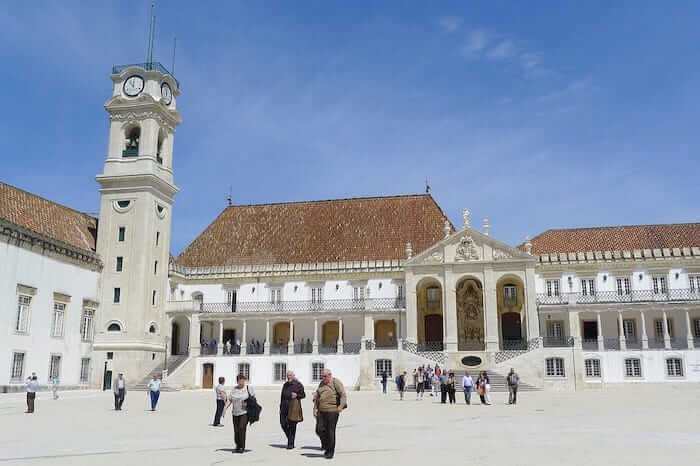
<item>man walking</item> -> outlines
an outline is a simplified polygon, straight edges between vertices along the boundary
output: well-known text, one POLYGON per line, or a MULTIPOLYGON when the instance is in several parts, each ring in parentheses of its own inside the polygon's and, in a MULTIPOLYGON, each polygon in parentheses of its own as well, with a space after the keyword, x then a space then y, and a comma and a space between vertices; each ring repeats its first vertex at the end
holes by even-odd
POLYGON ((473 378, 469 375, 468 371, 465 371, 465 375, 463 376, 462 383, 466 405, 470 405, 471 396, 471 392, 473 388, 473 378))
POLYGON ((328 369, 324 369, 322 373, 322 379, 316 392, 315 397, 314 416, 317 416, 317 433, 320 438, 324 453, 325 458, 329 459, 333 458, 335 450, 335 432, 339 416, 342 411, 347 408, 347 396, 342 382, 332 376, 332 372, 328 369))
POLYGON ((508 404, 516 404, 517 398, 517 393, 519 382, 519 377, 512 367, 506 379, 507 381, 509 392, 509 399, 508 404))
POLYGON ((39 387, 38 378, 34 371, 31 376, 27 378, 26 384, 27 402, 27 409, 26 413, 34 413, 36 394, 39 387))
POLYGON ((217 427, 224 427, 224 425, 220 423, 224 409, 227 398, 227 394, 224 387, 225 379, 224 377, 218 377, 218 384, 215 388, 216 400, 216 408, 214 420, 212 426, 217 427))
POLYGON ((113 385, 113 389, 115 405, 115 410, 121 410, 125 398, 126 392, 126 385, 125 380, 122 373, 120 372, 117 379, 115 379, 113 385))
POLYGON ((447 374, 443 371, 440 376, 439 379, 440 383, 441 399, 441 404, 446 404, 448 391, 447 390, 447 382, 448 378, 447 374))
POLYGON ((148 384, 150 398, 151 404, 151 411, 155 411, 159 399, 161 382, 159 379, 158 375, 154 374, 152 380, 148 384))

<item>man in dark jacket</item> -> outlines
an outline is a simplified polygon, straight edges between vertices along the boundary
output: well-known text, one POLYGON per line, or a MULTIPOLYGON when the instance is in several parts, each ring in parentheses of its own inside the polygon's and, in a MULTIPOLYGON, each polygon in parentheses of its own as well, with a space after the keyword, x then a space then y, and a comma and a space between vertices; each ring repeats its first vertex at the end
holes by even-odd
POLYGON ((282 386, 280 408, 280 424, 287 438, 287 449, 293 449, 294 447, 297 424, 301 420, 290 419, 290 405, 293 400, 299 400, 299 415, 301 418, 301 405, 300 400, 305 399, 305 394, 303 385, 295 376, 294 371, 288 371, 286 375, 288 381, 282 386))

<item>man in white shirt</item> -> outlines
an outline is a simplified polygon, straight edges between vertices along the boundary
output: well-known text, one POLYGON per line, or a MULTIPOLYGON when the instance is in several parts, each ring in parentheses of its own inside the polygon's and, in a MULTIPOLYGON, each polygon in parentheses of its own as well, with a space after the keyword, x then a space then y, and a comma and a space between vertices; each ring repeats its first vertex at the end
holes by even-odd
POLYGON ((154 374, 152 380, 148 384, 149 392, 151 403, 151 411, 155 411, 158 401, 160 393, 160 388, 161 382, 158 376, 154 374))
POLYGON ((225 379, 224 377, 219 377, 218 380, 219 384, 215 387, 216 401, 217 406, 214 419, 212 426, 219 427, 223 427, 223 424, 220 423, 224 411, 225 403, 227 399, 227 394, 224 387, 225 379))
POLYGON ((34 413, 36 393, 39 387, 38 378, 34 371, 31 376, 27 378, 26 384, 27 400, 27 409, 26 413, 34 413))
POLYGON ((467 405, 470 405, 471 393, 473 386, 473 379, 466 370, 462 380, 462 384, 464 391, 465 401, 467 405))

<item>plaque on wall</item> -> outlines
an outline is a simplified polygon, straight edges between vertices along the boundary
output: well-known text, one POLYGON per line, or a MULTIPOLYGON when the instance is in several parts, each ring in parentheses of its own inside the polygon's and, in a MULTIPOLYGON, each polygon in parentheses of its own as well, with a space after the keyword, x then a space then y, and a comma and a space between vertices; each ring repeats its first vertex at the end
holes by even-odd
POLYGON ((469 366, 471 367, 478 366, 482 364, 482 360, 480 357, 474 356, 467 356, 463 358, 462 357, 461 361, 464 366, 469 366))

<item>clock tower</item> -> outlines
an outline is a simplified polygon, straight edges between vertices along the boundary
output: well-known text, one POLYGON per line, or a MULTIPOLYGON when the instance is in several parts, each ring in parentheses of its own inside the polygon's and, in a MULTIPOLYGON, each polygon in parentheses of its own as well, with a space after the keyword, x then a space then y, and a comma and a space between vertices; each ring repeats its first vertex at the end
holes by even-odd
POLYGON ((173 144, 175 128, 182 122, 175 103, 180 92, 178 83, 167 69, 157 62, 116 66, 112 69, 113 94, 104 105, 110 120, 108 150, 103 172, 95 178, 101 186, 97 250, 104 264, 100 296, 100 314, 97 319, 94 349, 95 363, 104 365, 103 385, 109 384, 109 378, 123 372, 129 384, 137 383, 163 362, 169 330, 165 313, 165 302, 167 297, 169 252, 173 199, 178 190, 173 181, 173 144))

